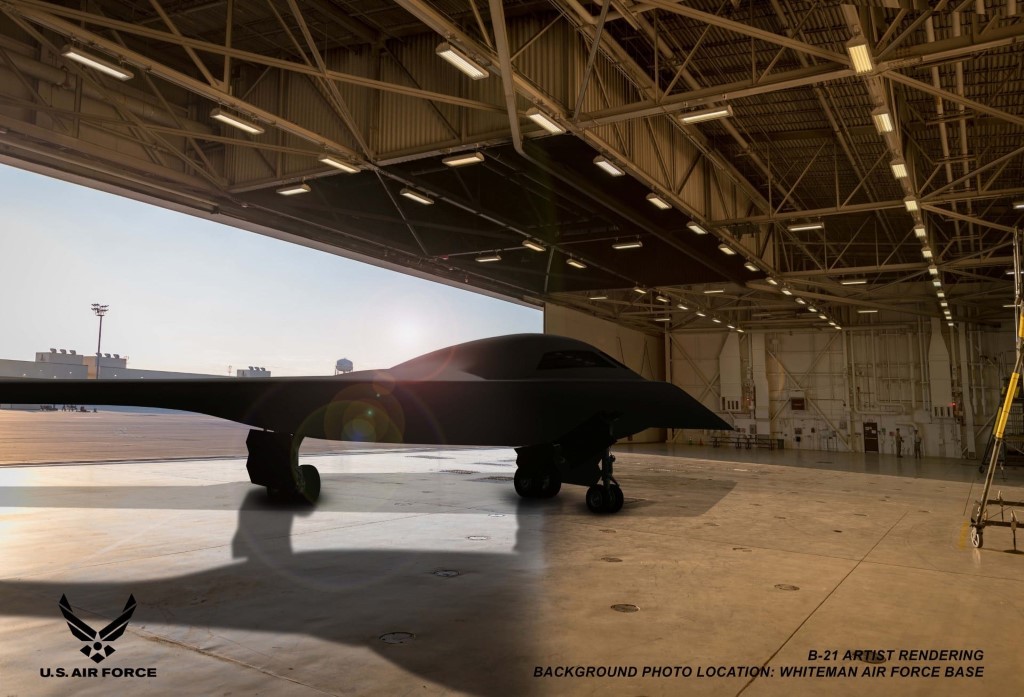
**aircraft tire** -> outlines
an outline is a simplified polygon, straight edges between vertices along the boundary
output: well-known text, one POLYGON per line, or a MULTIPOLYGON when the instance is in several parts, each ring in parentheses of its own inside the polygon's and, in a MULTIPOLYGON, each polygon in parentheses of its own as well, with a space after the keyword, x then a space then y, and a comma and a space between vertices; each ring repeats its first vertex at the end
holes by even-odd
POLYGON ((538 479, 538 487, 536 495, 538 498, 547 499, 555 497, 559 493, 561 486, 561 480, 556 470, 552 467, 547 474, 538 479))
POLYGON ((303 486, 299 494, 301 499, 311 504, 316 502, 319 497, 321 486, 321 482, 319 473, 316 466, 306 464, 300 465, 299 469, 303 480, 303 486))
POLYGON ((521 497, 528 498, 533 498, 537 497, 537 478, 523 471, 524 470, 520 468, 516 470, 513 481, 515 490, 521 497))
POLYGON ((976 526, 971 526, 970 531, 972 546, 977 549, 981 549, 983 546, 983 534, 982 529, 976 526))
POLYGON ((620 487, 616 484, 612 484, 610 488, 611 496, 611 500, 607 502, 607 513, 615 513, 621 510, 624 504, 624 496, 620 487))
POLYGON ((585 499, 587 507, 591 512, 598 513, 602 513, 607 512, 607 498, 603 485, 594 485, 588 488, 585 499))

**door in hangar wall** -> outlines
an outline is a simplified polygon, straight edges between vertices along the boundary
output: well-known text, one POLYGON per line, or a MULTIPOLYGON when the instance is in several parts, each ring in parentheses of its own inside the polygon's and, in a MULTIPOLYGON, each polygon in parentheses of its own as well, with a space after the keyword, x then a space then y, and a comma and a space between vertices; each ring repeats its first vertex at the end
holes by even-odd
POLYGON ((878 441, 878 431, 877 422, 865 422, 863 426, 864 452, 879 452, 878 441))

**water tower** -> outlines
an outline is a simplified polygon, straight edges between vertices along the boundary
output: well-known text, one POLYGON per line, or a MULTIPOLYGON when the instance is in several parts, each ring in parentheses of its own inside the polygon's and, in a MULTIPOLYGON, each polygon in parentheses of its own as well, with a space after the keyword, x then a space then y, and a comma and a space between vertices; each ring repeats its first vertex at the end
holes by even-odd
POLYGON ((336 362, 335 371, 335 375, 337 375, 345 373, 349 373, 353 371, 353 362, 346 358, 342 358, 336 362))

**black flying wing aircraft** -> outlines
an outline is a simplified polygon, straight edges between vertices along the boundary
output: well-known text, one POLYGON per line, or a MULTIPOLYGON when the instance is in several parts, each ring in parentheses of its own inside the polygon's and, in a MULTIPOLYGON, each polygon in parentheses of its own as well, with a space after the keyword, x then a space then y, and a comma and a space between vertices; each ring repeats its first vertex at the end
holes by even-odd
POLYGON ((478 340, 435 351, 385 370, 361 371, 331 377, 187 379, 161 380, 0 380, 0 401, 11 403, 68 403, 157 407, 203 413, 249 425, 247 470, 253 483, 265 487, 274 499, 316 501, 321 481, 314 466, 298 464, 298 449, 303 438, 392 443, 511 446, 517 451, 516 491, 523 497, 549 498, 557 494, 562 483, 588 486, 586 505, 595 512, 619 511, 624 497, 612 474, 611 444, 648 428, 732 429, 725 422, 675 385, 645 379, 606 354, 581 341, 552 335, 522 334, 478 340))

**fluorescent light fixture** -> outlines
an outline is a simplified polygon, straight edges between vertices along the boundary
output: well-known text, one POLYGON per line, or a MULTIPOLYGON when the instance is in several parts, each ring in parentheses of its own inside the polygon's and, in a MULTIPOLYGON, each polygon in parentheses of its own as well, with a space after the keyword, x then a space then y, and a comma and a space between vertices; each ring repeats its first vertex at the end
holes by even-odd
POLYGON ((501 256, 498 254, 492 254, 480 256, 475 258, 475 261, 481 263, 491 263, 501 261, 501 256))
POLYGON ((638 286, 637 286, 633 288, 634 292, 639 293, 637 294, 643 295, 647 294, 647 290, 638 286))
POLYGON ((301 194, 311 192, 311 187, 305 183, 291 185, 276 189, 277 193, 286 196, 301 194))
POLYGON ((926 236, 926 228, 922 225, 915 225, 913 229, 915 236, 920 239, 924 239, 926 236))
POLYGON ((324 164, 332 167, 349 174, 354 174, 360 172, 359 168, 334 157, 325 155, 320 157, 319 161, 324 164))
POLYGON ((950 321, 946 324, 950 327, 954 327, 954 322, 950 321))
POLYGON ((522 246, 533 251, 538 252, 542 252, 546 251, 546 247, 545 247, 539 243, 532 240, 525 240, 522 244, 522 246))
POLYGON ((643 244, 640 240, 631 240, 633 241, 621 242, 613 243, 612 248, 616 250, 626 250, 633 249, 642 248, 643 244))
POLYGON ((908 177, 908 170, 905 161, 902 159, 897 159, 892 161, 891 162, 891 167, 894 177, 901 179, 908 177))
POLYGON ((123 81, 131 79, 135 76, 132 72, 106 60, 92 55, 83 51, 79 48, 71 45, 66 45, 60 50, 63 56, 81 64, 123 81))
POLYGON ((593 301, 604 300, 608 299, 608 295, 592 295, 594 296, 589 296, 589 298, 588 299, 593 301))
POLYGON ((870 72, 874 69, 874 64, 868 44, 866 40, 863 36, 857 36, 850 40, 846 45, 852 64, 854 71, 858 74, 862 74, 870 72))
POLYGON ((834 327, 838 324, 834 321, 829 321, 829 325, 834 327))
POLYGON ((779 285, 779 281, 769 276, 766 280, 770 285, 777 286, 779 285))
POLYGON ((1014 304, 1005 304, 1001 307, 1006 308, 1013 308, 1017 306, 1014 304))
POLYGON ((908 195, 908 196, 904 198, 904 204, 907 212, 915 212, 919 210, 919 205, 916 197, 912 195, 908 195))
POLYGON ((685 311, 689 310, 689 307, 681 303, 677 304, 677 308, 678 308, 685 311))
POLYGON ((737 331, 739 333, 743 333, 746 331, 741 328, 737 328, 736 332, 737 331))
POLYGON ((700 225, 693 221, 689 221, 686 225, 687 228, 696 234, 703 235, 708 234, 708 231, 700 225))
POLYGON ((894 123, 891 115, 885 106, 881 106, 872 111, 872 119, 879 134, 890 133, 894 131, 894 123))
POLYGON ((655 321, 660 322, 670 322, 672 318, 668 317, 657 317, 656 316, 655 321))
POLYGON ((724 289, 708 289, 703 291, 704 294, 721 294, 725 292, 724 289))
POLYGON ((867 279, 847 279, 840 281, 841 285, 849 286, 858 285, 862 285, 867 284, 867 279))
POLYGON ((939 271, 935 265, 929 265, 928 269, 929 273, 933 276, 937 276, 939 272, 939 271))
POLYGON ((583 269, 588 268, 586 264, 574 258, 569 257, 566 262, 568 265, 573 267, 577 269, 583 269))
POLYGON ((802 305, 806 305, 806 301, 802 298, 798 297, 794 300, 799 304, 802 305))
POLYGON ((809 312, 813 313, 817 313, 819 311, 813 306, 808 306, 807 308, 809 312))
POLYGON ((937 288, 941 287, 941 280, 935 277, 932 281, 933 286, 937 288))
POLYGON ((748 270, 752 272, 756 272, 758 271, 758 267, 754 264, 753 263, 748 261, 744 265, 744 267, 748 270))
MULTIPOLYGON (((944 308, 949 308, 948 301, 943 300, 941 301, 940 302, 940 306, 944 308)), ((1013 307, 1013 305, 1009 305, 1008 307, 1013 307)))
POLYGON ((699 310, 697 310, 696 313, 697 316, 702 317, 706 317, 706 314, 703 312, 699 310))
POLYGON ((435 48, 435 53, 458 69, 472 79, 477 80, 487 77, 488 73, 484 68, 470 58, 464 53, 446 42, 443 42, 435 48))
POLYGON ((1005 274, 1010 276, 1014 275, 1014 271, 1011 269, 1007 269, 1009 270, 1006 270, 1005 274))
POLYGON ((663 303, 670 303, 671 299, 665 296, 661 295, 657 295, 655 298, 656 301, 663 303))
POLYGON ((827 320, 827 316, 824 314, 819 314, 818 317, 823 320, 827 320))
POLYGON ((722 107, 714 107, 707 109, 691 112, 684 114, 680 117, 681 122, 685 124, 691 124, 733 116, 733 111, 731 105, 727 105, 722 107))
POLYGON ((652 192, 646 196, 646 200, 650 202, 653 205, 662 210, 666 210, 671 208, 673 206, 667 202, 656 194, 652 192))
POLYGON ((843 328, 840 326, 836 325, 834 328, 838 330, 840 330, 843 328))
POLYGON ((722 322, 723 321, 716 317, 713 317, 712 320, 714 323, 721 324, 722 322))
POLYGON ((945 298, 945 293, 942 291, 940 290, 936 292, 938 298, 945 298))
POLYGON ((598 156, 594 158, 593 163, 610 175, 617 177, 625 175, 625 171, 603 156, 598 156))
POLYGON ((434 203, 433 199, 432 199, 426 195, 412 189, 406 187, 401 189, 399 193, 403 196, 423 205, 430 205, 434 203))
POLYGON ((252 135, 258 135, 264 133, 263 128, 240 117, 226 112, 219 108, 216 108, 210 111, 210 118, 214 119, 243 131, 252 135))
POLYGON ((451 167, 459 167, 479 163, 484 161, 484 155, 479 152, 474 152, 454 155, 442 159, 442 163, 451 167))
POLYGON ((923 247, 921 251, 922 255, 925 259, 933 259, 933 254, 929 247, 923 247))
POLYGON ((1013 208, 1017 210, 1024 210, 1024 200, 1020 201, 1017 201, 1013 203, 1013 208))
POLYGON ((792 232, 819 230, 824 228, 824 224, 821 222, 810 222, 808 223, 803 223, 787 226, 787 229, 792 232))
POLYGON ((718 246, 719 250, 728 255, 735 255, 736 253, 732 248, 727 245, 723 243, 718 246))
POLYGON ((792 296, 793 294, 791 290, 785 287, 784 287, 780 289, 782 293, 787 296, 792 296))
POLYGON ((530 108, 525 115, 538 125, 553 135, 557 135, 565 133, 566 129, 546 114, 535 108, 530 108))
POLYGON ((864 309, 860 310, 857 310, 858 314, 873 314, 878 313, 878 309, 864 309))

